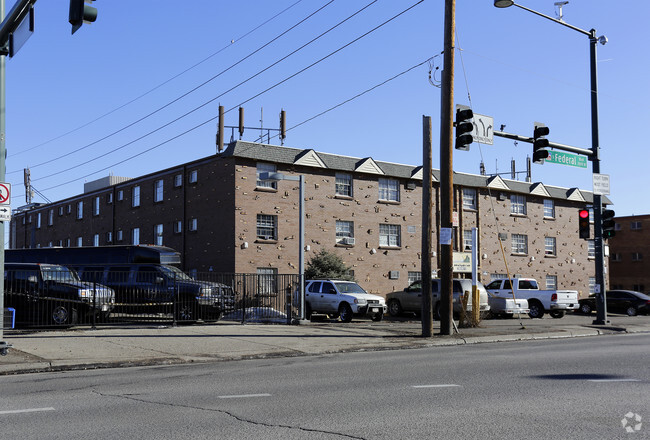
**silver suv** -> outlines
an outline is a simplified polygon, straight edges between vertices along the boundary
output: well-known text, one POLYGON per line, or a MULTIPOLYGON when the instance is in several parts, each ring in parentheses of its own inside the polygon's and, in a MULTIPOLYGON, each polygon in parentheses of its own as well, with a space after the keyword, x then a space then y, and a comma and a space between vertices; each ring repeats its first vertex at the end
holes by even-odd
POLYGON ((341 317, 341 322, 350 322, 353 316, 370 316, 373 321, 381 321, 387 309, 384 298, 376 295, 369 294, 355 282, 334 280, 307 280, 305 284, 305 304, 306 318, 309 319, 313 313, 318 313, 341 317))

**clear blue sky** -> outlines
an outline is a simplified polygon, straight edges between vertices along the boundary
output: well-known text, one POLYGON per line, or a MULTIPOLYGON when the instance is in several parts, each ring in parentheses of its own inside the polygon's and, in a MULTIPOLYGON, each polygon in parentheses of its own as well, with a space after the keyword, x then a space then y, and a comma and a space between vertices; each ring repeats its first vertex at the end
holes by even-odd
MULTIPOLYGON (((237 125, 237 106, 244 104, 247 126, 259 126, 263 107, 263 126, 278 128, 281 108, 288 112, 287 146, 414 165, 422 163, 422 115, 431 115, 434 127, 434 167, 439 168, 440 89, 429 82, 429 60, 443 51, 444 0, 425 0, 388 23, 381 24, 415 4, 418 0, 310 0, 170 1, 98 0, 98 21, 70 35, 67 0, 41 0, 36 3, 36 31, 16 56, 7 60, 7 181, 13 184, 12 208, 24 205, 23 168, 31 167, 33 185, 53 202, 83 192, 83 183, 112 174, 134 177, 215 153, 216 114, 219 103, 227 109, 226 125, 237 125), (419 67, 305 124, 297 125, 423 62, 419 67), (289 54, 369 4, 366 9, 284 60, 289 54), (251 54, 325 5, 319 12, 259 51, 251 54), (374 31, 301 73, 297 73, 377 27, 374 31)), ((552 141, 588 149, 591 145, 588 37, 516 7, 496 9, 491 0, 457 0, 457 35, 455 103, 472 105, 475 112, 495 117, 495 127, 505 124, 507 132, 531 136, 535 120, 550 126, 552 141)), ((601 173, 611 175, 611 196, 617 215, 650 214, 648 151, 642 134, 650 118, 648 76, 650 51, 643 35, 650 12, 650 1, 572 0, 563 8, 565 22, 606 35, 610 43, 598 47, 601 173)), ((511 158, 522 172, 533 146, 497 138, 493 146, 473 144, 470 152, 454 151, 454 171, 478 174, 482 158, 488 173, 509 172, 511 158)), ((532 182, 592 190, 591 164, 585 169, 547 163, 533 166, 532 182)), ((520 0, 520 4, 555 17, 554 0, 520 0)), ((243 139, 254 141, 260 132, 247 129, 243 139)), ((435 57, 434 66, 441 67, 442 56, 435 57)), ((15 2, 7 0, 7 12, 15 2)))

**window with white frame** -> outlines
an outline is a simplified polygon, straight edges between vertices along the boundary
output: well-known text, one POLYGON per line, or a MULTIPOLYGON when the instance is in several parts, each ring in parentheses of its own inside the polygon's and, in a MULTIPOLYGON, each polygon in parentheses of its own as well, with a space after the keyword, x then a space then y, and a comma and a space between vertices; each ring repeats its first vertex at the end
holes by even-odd
POLYGON ((154 244, 160 246, 164 245, 163 244, 163 224, 158 224, 154 226, 154 244))
POLYGON ((140 243, 140 228, 133 228, 132 233, 132 244, 135 245, 139 245, 140 243))
POLYGON ((51 226, 53 225, 54 217, 54 210, 52 209, 50 209, 48 213, 48 225, 51 226))
POLYGON ((336 243, 339 244, 350 245, 354 244, 354 224, 352 221, 348 221, 336 220, 336 243))
POLYGON ((557 276, 553 275, 546 275, 546 289, 549 290, 557 290, 557 276))
POLYGON ((64 210, 63 206, 59 206, 59 211, 58 209, 59 216, 62 216, 64 212, 64 210))
POLYGON ((83 217, 83 201, 79 201, 77 204, 77 219, 82 219, 83 217))
POLYGON ((408 280, 407 278, 408 285, 412 285, 411 284, 416 281, 421 280, 421 272, 417 271, 408 271, 408 280))
POLYGON ((71 214, 72 210, 72 206, 73 205, 69 204, 67 206, 67 214, 71 214))
POLYGON ((641 261, 643 260, 643 256, 642 253, 638 252, 633 252, 632 255, 632 261, 641 261))
POLYGON ((491 282, 492 281, 499 280, 508 278, 507 274, 503 273, 494 273, 490 275, 491 282))
POLYGON ((106 200, 107 204, 112 204, 113 202, 113 193, 111 192, 106 195, 106 200))
POLYGON ((174 186, 177 187, 181 187, 183 182, 183 176, 182 174, 178 174, 174 176, 174 186))
POLYGON ((94 216, 98 216, 100 213, 100 197, 98 196, 93 199, 93 214, 94 216))
POLYGON ((258 282, 257 288, 257 292, 264 295, 277 294, 277 268, 257 268, 258 282))
POLYGON ((164 197, 163 191, 163 187, 164 183, 163 179, 159 179, 154 182, 154 202, 162 202, 164 197))
POLYGON ((136 207, 140 206, 140 186, 134 186, 132 189, 132 207, 136 207))
POLYGON ((524 195, 516 194, 512 194, 510 198, 511 202, 511 214, 518 215, 527 215, 526 202, 526 198, 524 195))
POLYGON ((191 218, 189 222, 189 231, 190 231, 194 232, 198 230, 198 219, 196 218, 191 218))
POLYGON ((260 180, 260 173, 276 173, 277 169, 275 164, 260 162, 258 162, 256 166, 256 175, 257 177, 256 186, 260 188, 268 188, 277 189, 277 181, 264 181, 260 180))
POLYGON ((117 232, 116 239, 119 242, 123 241, 123 232, 120 228, 117 232))
POLYGON ((258 239, 267 240, 277 240, 277 216, 273 215, 257 214, 257 230, 256 234, 258 239))
POLYGON ((335 180, 335 194, 339 196, 351 197, 353 196, 352 185, 352 176, 349 174, 340 173, 336 173, 335 180))
POLYGON ((197 170, 193 170, 190 172, 189 179, 189 183, 197 183, 198 179, 198 172, 197 170))
POLYGON ((528 239, 527 235, 521 234, 512 234, 511 243, 511 250, 513 254, 527 255, 528 251, 528 239))
POLYGON ((640 221, 633 221, 635 222, 631 222, 631 229, 634 230, 641 230, 642 228, 642 222, 640 221))
POLYGON ((595 241, 593 240, 587 240, 588 252, 588 258, 595 258, 595 241))
POLYGON ((37 213, 37 221, 36 228, 41 228, 41 223, 42 215, 39 211, 39 213, 37 213))
POLYGON ((380 224, 379 227, 379 246, 390 247, 397 247, 401 246, 401 236, 400 225, 380 224))
POLYGON ((117 194, 117 199, 118 201, 122 201, 124 197, 124 192, 123 190, 119 190, 117 194))
POLYGON ((472 249, 472 230, 463 230, 463 251, 471 251, 472 249))
POLYGON ((385 201, 400 202, 399 183, 396 179, 379 178, 379 200, 385 201))
POLYGON ((93 239, 93 246, 98 247, 100 243, 99 242, 99 234, 94 234, 93 239))
POLYGON ((77 247, 82 247, 83 245, 83 239, 80 235, 77 239, 77 247))
POLYGON ((462 201, 463 209, 468 210, 477 210, 477 190, 474 188, 463 188, 462 193, 462 201))
POLYGON ((106 242, 108 243, 112 243, 113 239, 113 235, 111 231, 108 231, 106 234, 106 242))
POLYGON ((555 204, 553 200, 549 199, 545 199, 544 202, 543 212, 544 218, 555 218, 555 204))
POLYGON ((556 256, 556 237, 545 237, 545 255, 548 256, 556 256))
POLYGON ((71 240, 72 239, 68 238, 66 240, 66 247, 71 247, 71 240))
POLYGON ((596 278, 594 277, 589 277, 589 282, 588 280, 589 286, 589 292, 590 294, 594 294, 595 292, 596 278))
POLYGON ((178 220, 174 222, 174 233, 177 234, 181 233, 182 231, 182 221, 178 220))

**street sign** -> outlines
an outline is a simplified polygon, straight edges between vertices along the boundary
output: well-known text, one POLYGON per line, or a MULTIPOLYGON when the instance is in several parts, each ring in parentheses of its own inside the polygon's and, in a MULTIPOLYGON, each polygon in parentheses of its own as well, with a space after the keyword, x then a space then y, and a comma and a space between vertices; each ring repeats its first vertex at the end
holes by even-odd
POLYGON ((0 205, 0 221, 11 221, 11 208, 7 205, 0 205))
POLYGON ((599 195, 610 195, 610 182, 609 175, 601 174, 593 174, 593 193, 599 195))
POLYGON ((483 115, 474 113, 473 117, 474 121, 474 130, 472 133, 473 138, 475 142, 489 145, 493 145, 494 121, 493 117, 483 115))
POLYGON ((471 252, 453 252, 453 272, 464 273, 472 273, 472 256, 471 252))
POLYGON ((9 183, 0 183, 0 205, 10 205, 11 197, 11 184, 9 183))
POLYGON ((584 156, 569 153, 553 150, 549 150, 549 155, 546 159, 546 163, 554 163, 566 165, 583 168, 587 168, 587 158, 584 156))

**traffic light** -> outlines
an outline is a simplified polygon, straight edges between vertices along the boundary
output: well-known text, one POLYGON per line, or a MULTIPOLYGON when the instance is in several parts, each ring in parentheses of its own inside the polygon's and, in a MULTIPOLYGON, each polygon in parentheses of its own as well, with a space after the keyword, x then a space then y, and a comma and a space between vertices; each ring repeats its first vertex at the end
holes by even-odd
POLYGON ((549 153, 547 149, 549 145, 549 141, 544 137, 549 134, 550 130, 543 124, 535 121, 533 141, 533 163, 543 164, 545 159, 549 157, 549 153))
POLYGON ((89 23, 94 22, 97 17, 97 9, 84 3, 91 3, 95 0, 70 0, 69 17, 69 22, 72 26, 72 35, 81 27, 84 22, 89 23))
POLYGON ((585 209, 581 209, 579 212, 579 237, 582 239, 590 239, 590 223, 589 219, 590 215, 589 210, 585 209))
POLYGON ((613 210, 603 209, 601 218, 602 224, 602 237, 605 239, 611 238, 615 236, 615 220, 614 222, 615 211, 613 210))
POLYGON ((456 114, 456 131, 455 148, 459 150, 468 151, 470 150, 470 145, 473 141, 472 131, 474 131, 473 116, 473 111, 469 108, 457 107, 456 114))

